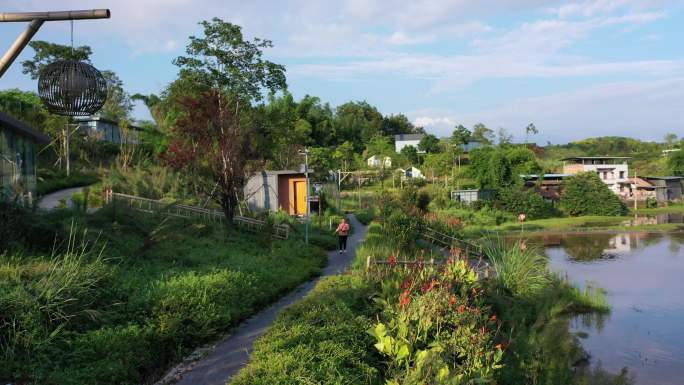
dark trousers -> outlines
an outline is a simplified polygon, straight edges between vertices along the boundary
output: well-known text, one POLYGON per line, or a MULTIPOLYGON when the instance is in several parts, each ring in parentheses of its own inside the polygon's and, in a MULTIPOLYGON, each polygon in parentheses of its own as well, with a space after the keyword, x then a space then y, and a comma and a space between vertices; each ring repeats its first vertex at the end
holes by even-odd
POLYGON ((339 250, 346 250, 347 246, 347 240, 348 236, 346 235, 341 235, 338 237, 339 241, 339 250))

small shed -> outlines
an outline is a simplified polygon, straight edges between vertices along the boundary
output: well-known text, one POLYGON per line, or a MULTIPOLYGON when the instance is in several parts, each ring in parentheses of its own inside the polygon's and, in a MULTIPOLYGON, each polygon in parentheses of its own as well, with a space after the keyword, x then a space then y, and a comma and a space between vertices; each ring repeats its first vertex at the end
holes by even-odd
POLYGON ((306 177, 304 173, 299 171, 286 170, 269 171, 266 170, 253 174, 248 178, 244 188, 244 196, 251 211, 283 211, 291 215, 306 215, 307 194, 306 177))
POLYGON ((648 176, 641 178, 651 183, 656 189, 656 198, 658 202, 678 201, 682 199, 682 177, 676 176, 648 176))
POLYGON ((36 171, 37 155, 39 151, 38 145, 50 143, 50 138, 39 131, 5 114, 0 111, 0 199, 4 195, 14 196, 28 194, 35 196, 36 184, 36 171))
POLYGON ((373 155, 367 159, 367 163, 368 167, 375 168, 385 167, 386 168, 391 168, 392 164, 392 160, 391 157, 387 156, 381 157, 383 156, 373 155))
POLYGON ((425 179, 425 178, 421 171, 415 167, 411 166, 410 168, 404 169, 400 168, 396 170, 402 174, 402 179, 409 179, 414 178, 425 179))
POLYGON ((481 200, 491 200, 494 195, 494 191, 489 189, 464 189, 462 190, 453 190, 451 193, 451 199, 454 201, 458 201, 463 202, 469 204, 481 200))

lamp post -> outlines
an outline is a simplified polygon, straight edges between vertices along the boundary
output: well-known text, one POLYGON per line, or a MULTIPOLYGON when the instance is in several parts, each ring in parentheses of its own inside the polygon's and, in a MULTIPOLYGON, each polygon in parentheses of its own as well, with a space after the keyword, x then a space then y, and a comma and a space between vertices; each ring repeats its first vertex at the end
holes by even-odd
POLYGON ((310 185, 308 167, 308 157, 309 151, 306 147, 302 150, 298 150, 300 155, 304 155, 305 159, 304 170, 306 181, 306 206, 305 229, 305 243, 308 244, 309 242, 309 230, 310 208, 309 195, 310 185))

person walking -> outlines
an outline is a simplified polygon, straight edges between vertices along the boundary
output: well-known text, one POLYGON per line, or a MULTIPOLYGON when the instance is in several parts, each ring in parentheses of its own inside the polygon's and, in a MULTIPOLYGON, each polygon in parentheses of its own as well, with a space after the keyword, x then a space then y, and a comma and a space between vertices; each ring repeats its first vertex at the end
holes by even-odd
POLYGON ((337 234, 338 236, 339 253, 346 253, 347 244, 347 240, 350 228, 350 225, 346 222, 346 218, 342 218, 342 220, 333 234, 337 234))

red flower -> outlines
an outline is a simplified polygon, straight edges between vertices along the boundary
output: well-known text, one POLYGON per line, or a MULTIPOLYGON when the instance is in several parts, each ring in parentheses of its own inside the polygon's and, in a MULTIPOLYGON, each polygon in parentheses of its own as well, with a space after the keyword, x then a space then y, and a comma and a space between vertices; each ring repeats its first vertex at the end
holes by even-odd
POLYGON ((491 316, 489 320, 489 321, 494 322, 497 320, 497 316, 495 314, 491 316))
POLYGON ((502 343, 500 343, 495 346, 495 349, 502 350, 506 348, 506 345, 502 343))
POLYGON ((435 279, 430 280, 432 281, 426 283, 421 286, 421 291, 424 293, 428 292, 434 288, 435 286, 439 285, 439 281, 435 279))
POLYGON ((454 306, 452 305, 456 304, 457 300, 456 296, 452 294, 449 298, 449 307, 454 306))
POLYGON ((471 292, 473 296, 476 296, 477 294, 477 289, 473 287, 471 292))
POLYGON ((396 256, 392 255, 390 255, 387 260, 390 265, 392 266, 396 265, 397 261, 397 260, 396 256))
POLYGON ((485 326, 482 326, 480 329, 480 334, 483 335, 486 333, 486 329, 485 326))
POLYGON ((466 305, 460 305, 457 310, 458 310, 459 313, 461 313, 465 312, 466 307, 464 306, 466 305))
POLYGON ((399 302, 400 306, 402 309, 406 307, 411 301, 410 292, 408 291, 403 291, 399 298, 399 302))

